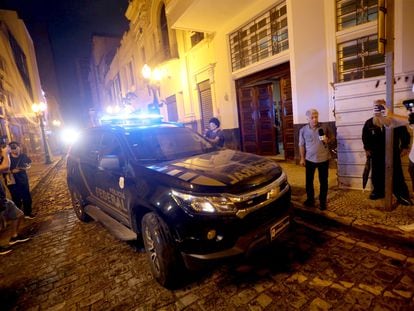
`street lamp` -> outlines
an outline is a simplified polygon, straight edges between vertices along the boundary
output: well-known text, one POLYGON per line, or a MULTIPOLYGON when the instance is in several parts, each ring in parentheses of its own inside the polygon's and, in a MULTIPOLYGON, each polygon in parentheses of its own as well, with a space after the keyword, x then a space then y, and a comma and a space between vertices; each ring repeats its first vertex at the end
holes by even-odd
POLYGON ((54 119, 52 122, 53 126, 57 127, 57 128, 61 126, 61 121, 57 119, 54 119))
POLYGON ((153 71, 149 65, 145 64, 142 69, 141 73, 144 78, 147 82, 149 91, 151 92, 153 97, 153 101, 151 105, 149 107, 149 111, 158 114, 160 114, 160 110, 161 104, 160 104, 158 96, 159 92, 159 84, 162 75, 160 70, 156 67, 153 71))
POLYGON ((40 125, 43 142, 44 146, 45 158, 45 164, 50 164, 52 163, 49 152, 48 146, 47 144, 45 132, 43 118, 44 120, 44 112, 47 108, 47 105, 42 102, 37 104, 36 103, 32 105, 32 110, 35 114, 39 121, 39 125, 40 125))

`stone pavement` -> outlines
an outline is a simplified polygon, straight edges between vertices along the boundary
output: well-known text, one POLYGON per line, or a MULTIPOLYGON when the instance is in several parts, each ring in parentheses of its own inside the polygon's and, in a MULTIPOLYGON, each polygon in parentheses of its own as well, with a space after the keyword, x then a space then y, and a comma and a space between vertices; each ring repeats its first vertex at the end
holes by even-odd
MULTIPOLYGON (((393 211, 388 211, 384 208, 385 204, 383 199, 373 201, 369 199, 370 191, 343 189, 339 189, 337 183, 337 173, 336 169, 330 169, 329 174, 329 185, 327 210, 321 211, 317 208, 308 208, 303 206, 303 203, 306 198, 305 185, 305 168, 290 162, 282 161, 278 161, 287 174, 290 183, 292 187, 292 201, 295 214, 304 217, 310 217, 318 219, 327 219, 332 222, 348 226, 354 229, 378 235, 384 238, 394 239, 404 243, 408 243, 414 245, 414 206, 405 206, 399 205, 393 202, 393 211)), ((317 174, 315 175, 315 195, 319 193, 317 174)))
MULTIPOLYGON (((0 310, 226 310, 414 310, 414 249, 361 235, 354 231, 316 225, 313 218, 309 221, 297 218, 297 222, 276 247, 259 252, 252 259, 232 262, 192 275, 189 284, 176 290, 168 290, 160 286, 153 280, 145 253, 139 245, 119 242, 106 229, 96 222, 85 224, 78 220, 70 205, 70 199, 66 184, 66 170, 63 162, 56 161, 51 165, 34 165, 30 174, 34 191, 36 218, 27 222, 31 241, 13 247, 12 253, 3 259, 0 269, 0 310)), ((299 201, 304 193, 303 182, 303 168, 287 163, 282 163, 292 183, 294 203, 299 201)), ((330 180, 337 179, 333 173, 330 180)))
POLYGON ((30 188, 32 192, 35 191, 37 186, 42 179, 42 178, 46 176, 50 171, 58 162, 62 158, 58 157, 52 157, 52 163, 50 164, 46 164, 42 162, 40 163, 32 163, 31 168, 27 171, 28 173, 29 178, 30 188))
MULTIPOLYGON (((32 163, 31 167, 28 171, 29 181, 32 197, 37 190, 38 184, 45 178, 54 166, 58 164, 61 159, 60 157, 52 157, 52 164, 44 164, 43 162, 39 163, 32 163)), ((0 245, 7 245, 10 235, 10 231, 9 227, 5 230, 0 230, 0 245)), ((21 231, 24 231, 28 224, 27 222, 23 222, 20 227, 21 231)), ((33 211, 36 213, 35 202, 33 202, 33 207, 34 207, 33 211)), ((8 198, 10 198, 10 193, 6 190, 8 198)), ((0 182, 3 182, 2 179, 0 182)))
MULTIPOLYGON (((294 209, 296 215, 303 217, 317 219, 324 219, 359 230, 375 234, 385 238, 395 239, 402 242, 407 243, 414 244, 414 206, 404 206, 395 204, 393 211, 386 211, 384 207, 384 200, 369 200, 369 191, 343 189, 339 189, 337 183, 337 173, 336 169, 330 169, 329 176, 328 207, 326 211, 321 211, 317 208, 307 208, 303 207, 303 202, 306 198, 305 185, 305 173, 304 168, 292 162, 286 161, 278 161, 287 174, 290 183, 292 187, 292 201, 294 209)), ((29 176, 32 192, 36 191, 37 185, 59 161, 61 157, 55 157, 52 164, 34 163, 29 171, 29 176)), ((318 193, 318 189, 317 174, 315 175, 315 192, 318 193)))

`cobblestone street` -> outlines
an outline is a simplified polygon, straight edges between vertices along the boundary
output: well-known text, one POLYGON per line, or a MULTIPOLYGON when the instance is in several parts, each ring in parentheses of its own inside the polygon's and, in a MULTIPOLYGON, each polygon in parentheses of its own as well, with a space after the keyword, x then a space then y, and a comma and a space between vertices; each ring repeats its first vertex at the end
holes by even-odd
POLYGON ((393 245, 367 237, 345 232, 343 228, 330 228, 305 222, 298 218, 291 231, 286 234, 283 240, 269 248, 256 253, 252 258, 235 260, 214 266, 194 275, 183 288, 171 291, 159 286, 153 279, 144 254, 139 244, 125 243, 116 239, 97 222, 83 223, 78 220, 73 212, 66 184, 66 172, 63 160, 52 169, 47 178, 42 180, 34 192, 34 210, 38 215, 33 221, 26 220, 24 231, 33 237, 29 242, 14 246, 11 253, 0 258, 0 309, 10 310, 252 310, 414 310, 414 248, 402 245, 393 245))

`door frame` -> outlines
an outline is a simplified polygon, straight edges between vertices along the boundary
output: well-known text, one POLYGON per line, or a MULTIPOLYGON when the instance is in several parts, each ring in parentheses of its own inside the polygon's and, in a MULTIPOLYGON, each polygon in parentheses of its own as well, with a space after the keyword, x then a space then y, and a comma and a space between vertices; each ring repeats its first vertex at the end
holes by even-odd
MULTIPOLYGON (((240 112, 240 103, 239 92, 243 87, 247 87, 255 84, 259 84, 263 81, 271 79, 274 80, 285 78, 286 76, 290 76, 290 64, 291 63, 288 62, 257 72, 245 77, 236 80, 235 83, 237 98, 238 119, 239 123, 239 130, 242 131, 242 126, 240 112)), ((240 137, 240 143, 243 149, 243 139, 241 134, 240 137)), ((286 160, 292 157, 289 155, 285 155, 286 160)), ((293 131, 293 122, 291 122, 292 128, 287 130, 293 131)), ((287 131, 283 127, 282 132, 287 131)), ((286 150, 285 142, 283 142, 285 150, 286 150)), ((294 158, 294 151, 293 156, 294 158)))

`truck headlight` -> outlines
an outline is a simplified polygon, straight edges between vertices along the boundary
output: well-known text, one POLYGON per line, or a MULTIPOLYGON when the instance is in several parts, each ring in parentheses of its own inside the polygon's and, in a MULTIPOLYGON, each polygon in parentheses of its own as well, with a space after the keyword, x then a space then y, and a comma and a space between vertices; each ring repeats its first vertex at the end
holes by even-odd
POLYGON ((204 213, 220 213, 233 214, 237 212, 233 199, 225 196, 200 196, 192 195, 172 190, 172 196, 176 202, 180 205, 184 204, 191 207, 194 211, 204 213))

